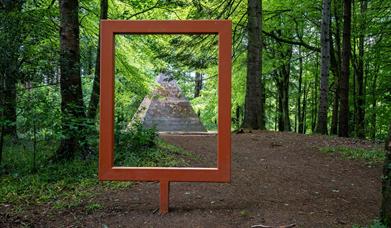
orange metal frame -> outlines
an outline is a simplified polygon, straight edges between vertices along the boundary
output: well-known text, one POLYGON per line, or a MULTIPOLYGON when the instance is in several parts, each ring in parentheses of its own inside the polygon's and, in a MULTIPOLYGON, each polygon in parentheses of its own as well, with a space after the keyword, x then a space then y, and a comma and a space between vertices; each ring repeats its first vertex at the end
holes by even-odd
POLYGON ((100 62, 101 66, 100 77, 100 131, 99 154, 99 180, 112 180, 125 181, 129 180, 142 181, 160 181, 160 213, 167 213, 169 206, 169 188, 170 182, 230 182, 231 172, 231 73, 232 22, 228 20, 202 20, 168 21, 155 20, 141 21, 101 20, 101 41, 100 45, 101 51, 100 62), (115 35, 118 34, 218 34, 218 44, 219 48, 218 55, 218 130, 217 153, 217 168, 177 168, 171 167, 167 168, 161 167, 114 167, 114 87, 115 35))

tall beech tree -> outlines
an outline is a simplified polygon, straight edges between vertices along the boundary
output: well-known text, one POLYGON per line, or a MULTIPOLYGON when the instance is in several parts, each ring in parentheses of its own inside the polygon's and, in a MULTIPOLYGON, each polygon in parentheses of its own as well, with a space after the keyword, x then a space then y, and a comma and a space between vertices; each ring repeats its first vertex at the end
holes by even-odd
POLYGON ((265 129, 264 107, 262 85, 262 1, 256 0, 248 0, 248 10, 247 8, 248 20, 247 24, 248 34, 247 59, 247 79, 246 84, 245 105, 243 127, 251 129, 265 129))
MULTIPOLYGON (((98 37, 99 36, 96 54, 95 72, 94 75, 93 86, 90 98, 90 101, 87 114, 88 118, 93 119, 96 117, 99 100, 100 88, 100 28, 98 37)), ((108 17, 108 0, 101 0, 100 3, 100 20, 107 19, 108 17)))
POLYGON ((340 1, 334 0, 333 3, 333 15, 334 21, 335 31, 333 31, 331 25, 330 28, 331 32, 330 33, 330 37, 331 67, 334 77, 333 105, 332 110, 332 119, 330 133, 334 135, 338 135, 338 124, 339 106, 340 98, 339 100, 340 92, 341 66, 341 25, 342 5, 340 1))
POLYGON ((381 213, 381 217, 382 221, 386 224, 391 225, 391 124, 390 122, 388 137, 386 140, 385 145, 386 154, 383 169, 382 189, 382 193, 383 197, 382 200, 381 213))
POLYGON ((340 92, 340 98, 339 121, 339 130, 338 135, 342 137, 349 137, 349 83, 350 67, 351 45, 351 4, 352 6, 351 0, 344 0, 344 10, 343 19, 344 17, 343 28, 342 63, 341 69, 340 92))
POLYGON ((277 54, 283 59, 286 59, 276 71, 275 78, 278 94, 278 131, 291 131, 291 125, 289 113, 289 87, 291 67, 291 61, 292 53, 293 49, 291 45, 288 45, 277 42, 278 46, 283 47, 281 52, 277 54))
POLYGON ((321 33, 320 39, 321 49, 321 59, 320 82, 320 93, 319 102, 318 121, 316 129, 316 133, 326 134, 328 133, 327 126, 328 101, 328 94, 329 90, 328 85, 330 58, 330 33, 329 35, 330 29, 330 14, 331 0, 323 0, 322 12, 321 33))
POLYGON ((79 34, 79 21, 78 16, 79 8, 79 4, 78 0, 60 0, 60 66, 61 74, 60 79, 61 101, 62 123, 62 133, 63 135, 60 146, 57 151, 56 156, 56 160, 63 160, 72 159, 77 151, 80 151, 81 147, 80 142, 83 133, 85 116, 83 98, 80 70, 80 57, 79 34))
MULTIPOLYGON (((304 133, 304 115, 305 111, 304 102, 303 103, 303 108, 301 105, 302 94, 303 74, 303 59, 301 51, 301 49, 299 46, 299 69, 298 88, 297 108, 297 122, 298 120, 297 128, 297 132, 300 133, 304 133)), ((305 87, 303 93, 305 94, 305 87)))
POLYGON ((357 107, 355 111, 355 122, 356 136, 360 138, 365 138, 365 128, 364 124, 365 118, 365 109, 364 76, 364 52, 365 54, 364 45, 366 25, 366 20, 367 0, 360 0, 360 13, 359 26, 358 49, 358 56, 355 55, 355 62, 354 66, 356 74, 356 78, 355 78, 357 86, 356 87, 357 92, 355 97, 356 99, 356 105, 357 107))
POLYGON ((0 36, 1 41, 0 48, 0 56, 2 60, 0 64, 0 81, 3 91, 4 101, 2 105, 3 113, 4 130, 1 134, 10 135, 17 137, 16 125, 17 117, 16 105, 17 99, 17 93, 16 88, 17 82, 20 77, 20 49, 22 42, 22 28, 21 24, 23 20, 21 16, 21 11, 25 0, 15 0, 13 1, 1 1, 0 10, 1 15, 0 36))

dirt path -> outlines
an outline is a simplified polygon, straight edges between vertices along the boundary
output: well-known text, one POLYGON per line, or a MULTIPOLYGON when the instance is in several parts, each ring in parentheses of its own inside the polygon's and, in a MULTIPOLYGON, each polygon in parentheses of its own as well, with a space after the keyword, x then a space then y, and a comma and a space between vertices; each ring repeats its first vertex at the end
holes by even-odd
MULTIPOLYGON (((352 140, 318 136, 305 136, 291 133, 257 132, 258 133, 233 135, 232 184, 198 183, 173 183, 171 189, 171 212, 167 215, 161 216, 155 213, 159 205, 158 183, 139 183, 131 189, 107 193, 94 200, 104 207, 92 214, 80 209, 64 212, 45 221, 40 220, 41 226, 59 226, 122 227, 247 227, 257 224, 262 224, 271 226, 296 223, 298 227, 336 227, 343 226, 350 227, 354 224, 366 225, 377 217, 380 203, 381 175, 381 167, 369 167, 363 162, 345 160, 334 155, 319 153, 318 147, 345 144, 362 147, 371 147, 371 143, 357 142, 352 140)), ((216 142, 215 136, 163 136, 165 140, 198 154, 203 157, 203 164, 214 166, 216 142)))

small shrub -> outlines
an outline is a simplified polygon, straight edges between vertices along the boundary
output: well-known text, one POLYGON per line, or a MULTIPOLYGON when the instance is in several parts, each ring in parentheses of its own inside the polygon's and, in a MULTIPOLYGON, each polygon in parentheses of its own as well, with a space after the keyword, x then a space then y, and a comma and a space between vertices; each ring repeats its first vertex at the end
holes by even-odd
POLYGON ((115 146, 117 151, 134 150, 132 151, 148 148, 154 147, 156 144, 156 140, 158 135, 155 128, 148 129, 150 128, 144 128, 142 124, 137 122, 130 127, 124 129, 124 130, 116 128, 115 137, 116 144, 115 146))
POLYGON ((181 158, 177 155, 188 157, 192 157, 191 153, 187 152, 182 149, 164 142, 163 140, 159 139, 155 128, 150 129, 146 128, 139 122, 134 124, 131 128, 126 128, 126 130, 117 130, 116 134, 115 159, 115 166, 142 167, 169 167, 184 166, 188 164, 181 158))
MULTIPOLYGON (((108 182, 100 183, 97 176, 98 170, 98 163, 96 157, 90 157, 93 159, 82 160, 78 158, 73 160, 62 163, 50 163, 49 159, 58 147, 58 141, 43 141, 38 144, 37 155, 37 170, 32 173, 32 165, 33 155, 31 152, 31 143, 20 139, 18 144, 14 144, 8 139, 5 146, 3 163, 0 167, 0 204, 11 205, 13 213, 19 213, 28 207, 50 203, 53 208, 61 210, 77 207, 99 193, 109 189, 116 189, 127 188, 132 185, 132 182, 108 182)), ((186 165, 184 159, 177 156, 190 156, 189 153, 175 146, 164 142, 158 138, 155 129, 144 129, 140 123, 133 128, 115 135, 119 138, 119 142, 116 146, 116 162, 122 165, 131 166, 173 166, 186 165)), ((99 205, 95 204, 87 205, 86 211, 91 211, 99 209, 99 205)))

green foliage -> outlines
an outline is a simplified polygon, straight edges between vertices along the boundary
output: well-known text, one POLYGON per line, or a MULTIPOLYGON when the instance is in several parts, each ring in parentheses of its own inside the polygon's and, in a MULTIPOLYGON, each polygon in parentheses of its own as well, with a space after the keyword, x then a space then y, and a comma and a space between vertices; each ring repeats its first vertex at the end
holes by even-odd
POLYGON ((22 134, 20 136, 25 139, 33 140, 34 136, 38 141, 59 139, 61 137, 60 132, 60 122, 61 118, 60 103, 60 96, 58 88, 54 87, 39 87, 41 88, 31 89, 20 88, 18 95, 19 99, 17 106, 17 110, 19 114, 17 121, 17 127, 22 134), (35 129, 35 136, 34 134, 34 127, 35 129))
MULTIPOLYGON (((0 176, 4 174, 13 176, 18 177, 30 173, 34 171, 34 160, 33 141, 24 139, 19 139, 19 142, 17 143, 10 137, 5 137, 5 142, 3 154, 3 162, 0 166, 0 176)), ((38 170, 47 166, 46 162, 53 154, 53 152, 58 145, 58 141, 48 140, 38 141, 37 144, 35 158, 37 162, 36 167, 38 170)))
POLYGON ((39 147, 42 156, 47 156, 37 159, 38 163, 36 171, 32 172, 30 166, 32 160, 32 156, 27 147, 23 147, 24 145, 7 146, 4 157, 3 173, 0 177, 0 204, 10 204, 18 210, 30 206, 38 205, 50 202, 53 202, 54 207, 59 208, 67 208, 77 206, 86 197, 94 195, 93 187, 98 186, 97 173, 97 161, 83 161, 77 159, 71 162, 67 162, 62 164, 52 164, 48 162, 47 157, 51 155, 57 146, 58 143, 48 142, 39 147))
POLYGON ((87 205, 86 208, 87 212, 92 213, 103 208, 103 206, 101 204, 97 203, 91 203, 87 205))
MULTIPOLYGON (((71 128, 78 129, 81 124, 85 130, 78 133, 93 152, 89 160, 76 159, 65 163, 52 164, 50 160, 63 137, 61 127, 61 106, 59 59, 59 2, 50 0, 24 0, 21 9, 7 12, 0 8, 0 114, 4 109, 2 105, 3 89, 6 74, 17 81, 16 89, 17 99, 16 105, 17 119, 16 125, 18 130, 18 139, 6 137, 2 162, 0 166, 0 204, 9 204, 17 211, 30 206, 49 204, 58 209, 78 207, 96 194, 108 188, 117 189, 129 187, 131 182, 100 184, 97 179, 97 156, 98 127, 97 120, 68 119, 71 128)), ((218 99, 217 36, 211 34, 199 35, 115 35, 115 166, 187 166, 186 160, 195 156, 190 153, 160 140, 155 129, 144 129, 139 123, 129 127, 133 117, 143 98, 153 90, 155 76, 162 71, 172 73, 207 129, 213 130, 217 129, 218 99), (204 79, 200 97, 194 98, 194 72, 203 73, 204 79)), ((389 53, 391 45, 390 28, 391 1, 374 0, 369 2, 365 16, 361 16, 360 1, 353 1, 352 40, 352 54, 350 94, 354 93, 359 36, 363 31, 365 38, 364 48, 365 82, 365 109, 366 137, 376 140, 382 140, 386 137, 391 114, 391 61, 389 53), (366 20, 365 28, 361 29, 359 24, 366 20)), ((239 127, 242 120, 246 87, 247 63, 247 1, 193 0, 170 1, 166 0, 110 0, 109 5, 109 19, 139 20, 164 19, 174 20, 191 19, 229 19, 233 21, 232 127, 239 127)), ((297 119, 298 98, 308 106, 304 108, 304 128, 311 134, 316 123, 319 93, 319 53, 302 45, 296 45, 279 41, 263 33, 262 79, 265 91, 266 129, 276 129, 278 122, 278 95, 277 82, 280 76, 278 72, 284 64, 289 63, 289 116, 292 122, 297 119), (299 59, 303 60, 301 91, 299 93, 299 59), (291 48, 292 56, 284 55, 291 48)), ((318 48, 321 11, 321 2, 289 0, 285 1, 263 0, 263 30, 286 40, 318 48)), ((90 97, 95 68, 99 29, 99 0, 82 0, 79 9, 81 69, 84 103, 88 104, 90 97)), ((347 159, 359 159, 371 164, 384 161, 384 152, 378 148, 368 150, 350 147, 337 146, 320 148, 323 153, 337 153, 347 159)), ((335 78, 331 71, 329 82, 330 89, 328 123, 331 123, 335 78)), ((97 202, 89 201, 83 207, 87 212, 92 213, 104 207, 97 202)), ((336 45, 336 22, 334 14, 331 21, 334 46, 336 45)), ((350 135, 354 136, 355 116, 350 115, 350 135)), ((351 114, 356 108, 355 97, 351 95, 350 104, 351 114)), ((368 227, 386 227, 377 221, 368 227)), ((244 217, 249 215, 244 209, 239 214, 244 217)), ((0 117, 0 125, 5 123, 0 117)))
POLYGON ((341 155, 345 158, 353 160, 363 160, 370 164, 375 163, 380 163, 384 161, 385 157, 385 151, 381 149, 368 149, 349 147, 341 146, 338 146, 334 147, 324 147, 320 148, 320 151, 324 153, 337 153, 341 155))
POLYGON ((115 132, 116 150, 121 151, 136 151, 141 150, 145 148, 153 148, 156 144, 157 138, 157 134, 156 129, 152 128, 150 129, 144 128, 142 124, 137 122, 123 130, 118 130, 115 132))
MULTIPOLYGON (((87 160, 74 159, 68 162, 52 164, 49 160, 54 153, 58 145, 58 141, 53 140, 47 141, 41 141, 37 144, 35 169, 33 169, 33 164, 34 156, 32 152, 32 142, 27 139, 21 140, 15 145, 10 138, 7 137, 4 154, 4 160, 0 168, 0 204, 12 205, 13 210, 16 212, 27 208, 31 206, 46 204, 50 204, 57 209, 64 209, 76 207, 100 192, 110 189, 128 188, 132 182, 109 182, 99 183, 97 175, 97 159, 87 160)), ((136 124, 132 129, 127 132, 118 133, 115 135, 119 138, 119 142, 116 146, 116 162, 128 166, 183 166, 187 165, 184 159, 193 156, 188 152, 167 143, 157 138, 156 130, 152 129, 144 129, 141 124, 136 124)), ((88 212, 92 212, 102 208, 101 204, 91 203, 85 207, 88 212)))
POLYGON ((372 222, 373 223, 367 226, 363 226, 353 225, 352 228, 387 228, 387 226, 381 223, 379 220, 376 219, 372 222))
POLYGON ((116 143, 115 150, 115 166, 125 166, 134 167, 138 166, 153 167, 165 167, 186 166, 187 164, 183 158, 176 156, 178 155, 182 155, 189 158, 191 154, 165 142, 157 137, 156 129, 146 129, 139 123, 134 123, 132 126, 124 130, 117 131, 115 138, 116 143))

